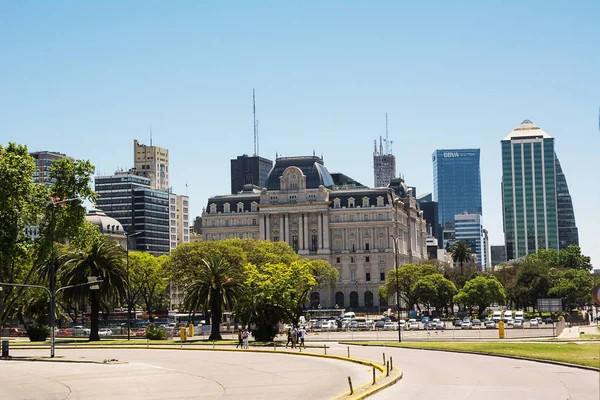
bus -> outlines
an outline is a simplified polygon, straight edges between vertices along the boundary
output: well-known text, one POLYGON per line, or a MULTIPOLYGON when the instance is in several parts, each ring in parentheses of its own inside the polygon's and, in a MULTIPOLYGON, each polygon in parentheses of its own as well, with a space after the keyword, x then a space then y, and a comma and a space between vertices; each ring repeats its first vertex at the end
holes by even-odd
POLYGON ((186 313, 169 313, 167 319, 169 325, 173 325, 177 326, 193 324, 193 325, 206 324, 205 318, 203 314, 199 313, 194 314, 186 313))
POLYGON ((305 312, 307 320, 317 319, 315 320, 324 319, 341 319, 345 312, 345 309, 341 308, 337 308, 335 309, 310 309, 305 312))

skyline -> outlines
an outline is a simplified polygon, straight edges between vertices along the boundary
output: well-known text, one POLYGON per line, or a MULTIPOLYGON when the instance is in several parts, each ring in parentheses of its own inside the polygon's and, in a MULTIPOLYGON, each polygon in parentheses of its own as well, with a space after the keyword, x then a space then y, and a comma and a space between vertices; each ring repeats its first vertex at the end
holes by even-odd
POLYGON ((30 150, 60 151, 72 157, 90 159, 101 176, 132 167, 133 139, 148 145, 152 126, 153 144, 169 149, 171 185, 176 193, 190 195, 191 217, 199 216, 209 197, 230 192, 230 160, 253 151, 252 88, 256 88, 256 111, 259 122, 260 156, 274 160, 276 152, 283 156, 323 154, 329 172, 341 172, 366 185, 373 186, 372 143, 385 133, 386 111, 398 172, 420 194, 433 191, 431 155, 438 148, 480 148, 484 227, 490 231, 490 245, 503 244, 500 183, 502 174, 500 141, 525 119, 529 119, 555 138, 555 146, 571 192, 583 252, 600 261, 600 247, 594 240, 599 222, 600 191, 591 184, 598 145, 598 108, 600 88, 600 56, 596 50, 600 36, 594 17, 600 10, 600 5, 590 0, 565 7, 541 2, 496 5, 472 2, 413 4, 379 2, 374 4, 318 3, 233 3, 229 6, 183 2, 171 7, 154 2, 117 5, 65 3, 57 4, 1 4, 0 42, 9 61, 0 65, 0 83, 5 95, 0 98, 0 143, 14 141, 27 144, 30 150))

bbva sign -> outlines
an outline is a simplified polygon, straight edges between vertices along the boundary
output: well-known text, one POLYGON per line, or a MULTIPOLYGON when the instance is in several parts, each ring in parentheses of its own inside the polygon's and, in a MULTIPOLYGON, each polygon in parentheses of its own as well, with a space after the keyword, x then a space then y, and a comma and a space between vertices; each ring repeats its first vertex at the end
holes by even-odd
POLYGON ((460 157, 458 152, 444 152, 443 155, 444 158, 451 158, 456 157, 454 158, 460 157))

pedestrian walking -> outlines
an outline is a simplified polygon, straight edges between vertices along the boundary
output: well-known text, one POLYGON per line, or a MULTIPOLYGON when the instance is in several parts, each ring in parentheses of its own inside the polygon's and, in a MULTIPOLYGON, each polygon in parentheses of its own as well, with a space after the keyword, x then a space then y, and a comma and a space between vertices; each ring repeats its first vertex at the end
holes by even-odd
POLYGON ((292 332, 291 336, 292 342, 292 348, 293 350, 296 346, 297 341, 298 343, 298 331, 296 327, 297 326, 294 326, 292 332))
POLYGON ((304 326, 302 326, 299 331, 300 341, 299 347, 303 347, 306 348, 305 343, 306 330, 305 330, 304 326))
POLYGON ((287 334, 287 340, 285 348, 287 349, 288 345, 290 344, 292 340, 291 341, 292 335, 292 328, 290 327, 288 327, 287 334))
POLYGON ((246 327, 242 334, 243 342, 243 347, 241 348, 248 349, 249 333, 248 328, 246 327))
POLYGON ((243 348, 243 334, 242 329, 239 329, 238 334, 238 344, 236 344, 236 348, 243 348))

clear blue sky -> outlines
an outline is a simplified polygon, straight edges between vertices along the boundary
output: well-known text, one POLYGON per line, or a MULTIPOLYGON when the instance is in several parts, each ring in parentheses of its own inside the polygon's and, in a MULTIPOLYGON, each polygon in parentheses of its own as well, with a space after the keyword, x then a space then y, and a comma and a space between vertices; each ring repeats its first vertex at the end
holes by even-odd
POLYGON ((169 148, 173 191, 184 194, 187 181, 193 215, 199 215, 209 196, 229 192, 229 159, 253 151, 251 88, 257 87, 257 112, 260 123, 260 155, 273 159, 276 152, 285 156, 322 153, 329 171, 341 171, 366 184, 373 185, 372 154, 374 139, 384 132, 387 111, 399 170, 420 193, 432 191, 431 153, 437 148, 481 147, 484 222, 491 235, 491 244, 502 244, 500 141, 524 119, 530 119, 556 138, 556 148, 573 197, 583 251, 600 261, 598 168, 600 84, 600 1, 470 2, 329 1, 281 2, 179 2, 1 1, 0 10, 0 143, 15 141, 27 144, 31 150, 53 150, 93 161, 100 175, 131 167, 134 137, 148 144, 150 124, 154 133, 154 144, 169 148))

